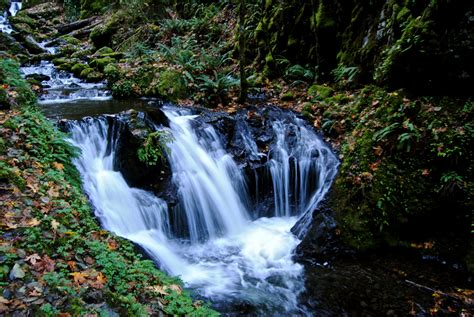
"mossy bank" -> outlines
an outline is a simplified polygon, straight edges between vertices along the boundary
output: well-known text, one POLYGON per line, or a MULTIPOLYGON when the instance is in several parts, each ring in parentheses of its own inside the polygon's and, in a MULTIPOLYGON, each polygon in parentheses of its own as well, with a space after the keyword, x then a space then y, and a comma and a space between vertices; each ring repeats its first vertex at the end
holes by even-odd
POLYGON ((18 72, 18 63, 10 58, 0 60, 0 86, 2 96, 0 117, 2 140, 0 144, 0 189, 2 212, 1 223, 1 250, 0 267, 2 294, 0 308, 2 314, 24 314, 51 316, 60 314, 79 315, 88 314, 103 315, 116 314, 134 316, 146 316, 152 314, 199 315, 203 316, 218 315, 200 302, 193 302, 178 279, 169 277, 157 269, 152 261, 144 259, 139 250, 130 242, 101 229, 82 190, 80 177, 71 160, 79 154, 65 139, 65 135, 57 131, 35 106, 35 96, 18 72))

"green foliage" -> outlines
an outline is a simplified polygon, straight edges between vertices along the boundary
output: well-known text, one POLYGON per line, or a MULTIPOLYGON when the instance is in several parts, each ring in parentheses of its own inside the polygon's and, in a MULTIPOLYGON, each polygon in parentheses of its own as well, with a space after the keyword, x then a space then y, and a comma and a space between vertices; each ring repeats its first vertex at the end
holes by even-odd
POLYGON ((9 106, 28 105, 33 105, 36 101, 36 97, 28 84, 21 76, 19 70, 19 63, 13 59, 3 58, 0 61, 0 101, 1 105, 9 106), (15 97, 9 100, 7 91, 8 91, 15 97))
MULTIPOLYGON (((43 285, 41 296, 46 300, 36 313, 41 316, 51 316, 61 312, 77 316, 100 312, 92 305, 86 305, 86 299, 90 290, 116 312, 128 316, 145 316, 152 312, 160 313, 164 309, 172 315, 184 311, 191 315, 196 314, 207 316, 216 313, 206 307, 194 304, 187 293, 175 294, 171 307, 162 304, 163 294, 154 291, 154 287, 172 286, 179 289, 181 284, 177 278, 170 278, 156 268, 152 261, 144 260, 132 243, 101 229, 81 188, 81 180, 78 172, 72 163, 72 159, 78 155, 78 150, 65 141, 65 135, 57 131, 49 120, 45 118, 39 110, 28 102, 17 104, 19 109, 1 113, 2 119, 0 132, 2 133, 0 173, 0 181, 4 190, 1 197, 8 197, 12 207, 9 214, 9 233, 5 235, 3 218, 0 233, 5 238, 0 249, 2 260, 0 267, 0 283, 4 288, 9 287, 11 292, 16 291, 21 285, 33 282, 43 285), (22 268, 26 274, 23 280, 12 283, 7 276, 10 268, 22 258, 22 268), (24 257, 32 255, 42 267, 24 257), (18 186, 17 178, 21 178, 27 186, 18 186), (6 148, 14 156, 6 159, 6 148), (18 209, 19 217, 15 217, 18 209)), ((5 65, 10 74, 18 75, 18 69, 2 60, 0 65, 5 65)), ((27 85, 19 79, 15 86, 27 85)), ((18 80, 13 75, 7 79, 11 82, 18 80)))
POLYGON ((145 163, 151 166, 157 165, 158 162, 164 162, 166 158, 165 155, 169 150, 167 143, 173 142, 173 139, 169 132, 163 131, 157 131, 149 134, 142 145, 138 150, 137 154, 140 161, 145 163))
POLYGON ((357 77, 359 73, 359 71, 358 67, 347 67, 342 64, 339 64, 337 68, 336 68, 330 73, 333 75, 336 82, 340 82, 344 81, 349 82, 354 82, 357 77))
MULTIPOLYGON (((396 92, 390 94, 373 86, 348 94, 319 94, 319 87, 313 87, 310 95, 316 95, 312 107, 305 107, 312 117, 321 116, 321 130, 342 141, 340 152, 342 159, 340 174, 334 185, 333 199, 338 218, 343 228, 343 235, 350 244, 359 248, 369 248, 381 242, 397 241, 405 226, 415 219, 424 219, 429 222, 443 214, 446 208, 451 208, 460 217, 470 214, 474 194, 472 174, 474 167, 472 163, 474 137, 472 119, 472 100, 448 98, 421 98, 411 100, 396 92)), ((472 230, 464 226, 458 230, 472 230)), ((453 220, 458 216, 451 215, 453 220)))
POLYGON ((209 101, 210 105, 215 105, 215 104, 223 102, 229 90, 239 85, 239 80, 235 78, 230 74, 218 73, 217 71, 213 71, 213 76, 211 76, 204 74, 198 77, 198 83, 199 91, 203 92, 205 98, 209 101))

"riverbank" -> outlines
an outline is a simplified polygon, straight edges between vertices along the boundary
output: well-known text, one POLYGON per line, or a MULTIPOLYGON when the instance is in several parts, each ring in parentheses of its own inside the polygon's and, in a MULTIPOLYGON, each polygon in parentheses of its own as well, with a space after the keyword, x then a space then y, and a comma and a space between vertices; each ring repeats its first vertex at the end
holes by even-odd
MULTIPOLYGON (((337 151, 342 162, 341 169, 328 200, 337 222, 332 231, 350 253, 363 255, 341 259, 337 252, 327 258, 321 251, 321 243, 311 244, 299 255, 301 262, 308 261, 308 302, 331 290, 328 282, 323 291, 310 287, 326 277, 330 280, 336 279, 357 285, 351 293, 357 294, 370 279, 385 280, 378 272, 381 266, 399 268, 404 256, 411 261, 413 271, 424 264, 411 258, 428 258, 456 265, 455 269, 433 270, 432 277, 443 274, 462 276, 442 285, 412 278, 430 289, 455 296, 455 286, 469 282, 468 269, 472 272, 473 130, 473 100, 470 96, 422 97, 404 89, 396 90, 368 85, 361 87, 357 81, 360 69, 343 65, 334 70, 334 80, 324 84, 314 84, 318 71, 291 58, 277 55, 277 49, 271 55, 255 57, 247 68, 250 87, 249 104, 256 103, 262 106, 271 104, 301 112, 337 151), (396 250, 401 258, 391 262, 382 254, 387 250, 396 250), (351 272, 365 271, 369 271, 357 281, 344 277, 351 272), (327 260, 334 265, 334 269, 320 267, 327 260)), ((14 38, 23 47, 14 54, 24 62, 50 60, 60 69, 70 71, 84 80, 98 82, 107 79, 108 87, 115 98, 157 97, 175 101, 186 106, 200 106, 233 113, 246 106, 238 103, 238 66, 236 44, 237 9, 233 6, 198 5, 185 8, 173 7, 168 13, 158 9, 155 17, 126 6, 83 8, 75 13, 79 21, 71 22, 68 9, 50 3, 20 13, 11 23, 21 33, 14 38), (26 40, 28 34, 35 34, 37 43, 26 40)), ((361 307, 366 298, 341 304, 341 312, 364 310, 371 313, 394 311, 400 314, 413 310, 399 297, 395 306, 379 304, 369 308, 361 307)), ((43 85, 44 77, 32 76, 27 79, 37 92, 47 92, 48 88, 43 85)), ((380 71, 394 71, 391 58, 403 53, 387 51, 380 71)), ((409 38, 417 38, 419 28, 423 29, 422 36, 427 34, 424 25, 416 25, 413 33, 403 32, 402 44, 410 43, 409 38)), ((405 10, 400 19, 415 24, 415 8, 412 12, 405 10)), ((429 311, 428 290, 422 301, 422 309, 412 308, 416 312, 429 311)), ((461 312, 470 308, 468 300, 452 308, 461 312)), ((258 20, 248 19, 248 29, 259 29, 258 20)), ((317 232, 310 232, 305 241, 320 237, 317 232)), ((286 43, 287 35, 276 31, 280 40, 286 43)), ((268 14, 278 16, 278 11, 265 7, 268 14)), ((379 301, 386 303, 392 299, 389 293, 379 301)), ((400 277, 396 282, 412 288, 400 277)), ((271 37, 273 33, 264 34, 261 29, 257 35, 271 37)), ((383 36, 389 38, 388 27, 383 36)), ((449 312, 449 303, 442 307, 449 312)), ((317 27, 331 28, 323 23, 317 27)), ((265 27, 275 28, 274 22, 265 27)), ((264 37, 259 45, 269 40, 264 37)), ((322 4, 321 14, 326 13, 322 4)))
POLYGON ((101 229, 83 192, 79 175, 71 160, 78 155, 77 151, 65 141, 65 135, 57 131, 36 106, 36 99, 29 86, 20 76, 17 62, 11 59, 3 59, 0 63, 0 81, 11 109, 1 109, 0 116, 2 140, 1 144, 0 187, 2 216, 1 223, 1 274, 2 292, 0 306, 0 314, 13 314, 17 313, 50 316, 61 314, 73 315, 84 314, 114 314, 140 316, 163 313, 170 314, 192 314, 206 316, 217 314, 200 302, 193 302, 187 292, 183 291, 180 279, 169 277, 157 269, 152 261, 144 259, 140 251, 130 242, 101 229))

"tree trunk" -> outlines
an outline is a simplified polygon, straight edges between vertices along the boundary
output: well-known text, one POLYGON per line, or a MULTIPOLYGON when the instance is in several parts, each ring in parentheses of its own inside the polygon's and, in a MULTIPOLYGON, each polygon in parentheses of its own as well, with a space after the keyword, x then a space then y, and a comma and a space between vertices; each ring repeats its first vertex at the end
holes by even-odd
POLYGON ((245 56, 246 50, 245 25, 245 0, 240 0, 239 17, 239 59, 240 81, 240 92, 238 102, 242 104, 246 102, 247 96, 247 91, 248 85, 246 76, 245 72, 246 60, 245 56))

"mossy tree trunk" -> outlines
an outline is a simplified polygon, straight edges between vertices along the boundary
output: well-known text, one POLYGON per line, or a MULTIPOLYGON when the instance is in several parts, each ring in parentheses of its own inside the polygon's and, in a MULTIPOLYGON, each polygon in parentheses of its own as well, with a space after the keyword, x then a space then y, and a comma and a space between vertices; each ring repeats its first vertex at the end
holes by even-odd
POLYGON ((240 92, 238 102, 242 104, 246 102, 247 96, 248 84, 246 76, 245 68, 246 64, 246 59, 245 55, 246 53, 245 18, 246 13, 245 4, 245 0, 240 0, 239 9, 239 60, 240 82, 240 92))

